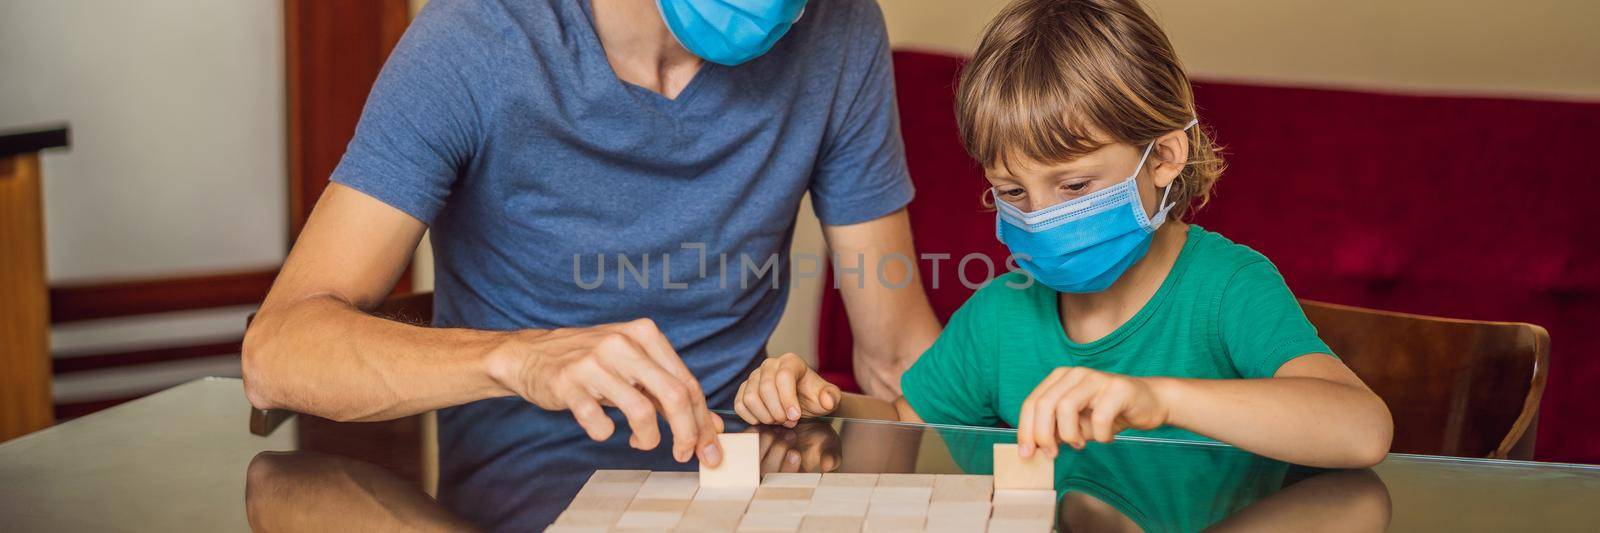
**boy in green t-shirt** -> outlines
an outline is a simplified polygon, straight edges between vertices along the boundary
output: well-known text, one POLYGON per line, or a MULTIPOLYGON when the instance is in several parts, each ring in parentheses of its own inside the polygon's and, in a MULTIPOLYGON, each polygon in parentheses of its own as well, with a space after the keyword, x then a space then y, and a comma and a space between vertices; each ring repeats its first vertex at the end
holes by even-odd
POLYGON ((941 336, 902 377, 903 398, 890 402, 839 392, 792 354, 770 359, 752 374, 736 397, 736 410, 750 423, 791 424, 803 417, 827 414, 1017 428, 1020 453, 1056 455, 1060 443, 1081 449, 1088 440, 1108 442, 1125 428, 1162 436, 1204 435, 1268 457, 1318 467, 1363 467, 1382 461, 1394 431, 1387 406, 1320 341, 1275 267, 1262 255, 1182 220, 1192 203, 1203 205, 1224 166, 1206 133, 1196 125, 1191 87, 1163 30, 1132 0, 1017 0, 992 21, 973 59, 964 68, 958 91, 957 118, 966 148, 984 167, 995 199, 997 235, 1022 268, 983 287, 953 315, 941 336))

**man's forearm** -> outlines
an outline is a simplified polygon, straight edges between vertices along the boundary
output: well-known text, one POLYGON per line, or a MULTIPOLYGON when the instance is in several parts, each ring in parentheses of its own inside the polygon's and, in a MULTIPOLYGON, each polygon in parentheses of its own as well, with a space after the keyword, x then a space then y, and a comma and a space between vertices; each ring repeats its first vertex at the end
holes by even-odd
POLYGON ((856 380, 866 394, 890 401, 899 395, 899 377, 939 334, 941 327, 928 301, 916 266, 918 256, 913 245, 908 214, 904 209, 878 219, 848 226, 824 226, 830 253, 835 257, 835 286, 840 288, 854 339, 852 362, 856 380))
POLYGON ((914 307, 896 315, 909 318, 906 322, 898 325, 884 324, 870 327, 877 332, 872 338, 855 340, 853 351, 853 366, 858 382, 867 394, 882 399, 892 399, 900 394, 899 378, 932 343, 941 330, 937 321, 929 312, 924 318, 914 307))
POLYGON ((255 407, 286 409, 337 420, 386 420, 477 400, 513 394, 491 376, 492 359, 513 333, 419 327, 372 316, 333 296, 316 296, 275 306, 264 306, 247 331, 242 354, 247 396, 255 407))

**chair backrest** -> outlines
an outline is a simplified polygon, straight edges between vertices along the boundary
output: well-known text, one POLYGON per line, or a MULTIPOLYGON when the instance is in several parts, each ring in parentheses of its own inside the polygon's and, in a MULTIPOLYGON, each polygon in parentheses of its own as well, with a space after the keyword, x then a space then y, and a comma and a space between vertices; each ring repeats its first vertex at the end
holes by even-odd
POLYGON ((1538 409, 1547 379, 1550 344, 1546 329, 1533 324, 1446 319, 1302 300, 1303 308, 1325 342, 1388 404, 1395 421, 1393 452, 1532 460, 1538 409))

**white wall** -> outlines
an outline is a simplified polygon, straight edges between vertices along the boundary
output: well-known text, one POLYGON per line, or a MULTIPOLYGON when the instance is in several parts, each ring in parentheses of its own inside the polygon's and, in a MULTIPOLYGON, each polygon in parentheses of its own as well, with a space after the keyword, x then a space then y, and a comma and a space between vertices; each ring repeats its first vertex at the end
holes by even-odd
MULTIPOLYGON (((1365 88, 1406 92, 1506 94, 1564 98, 1600 99, 1600 39, 1596 39, 1595 23, 1600 20, 1600 3, 1592 0, 1346 0, 1142 0, 1152 14, 1161 23, 1191 74, 1198 78, 1246 80, 1280 84, 1365 88)), ((880 0, 894 45, 968 54, 975 47, 985 25, 1010 0, 880 0)))
MULTIPOLYGON (((48 278, 54 283, 264 268, 281 262, 287 234, 286 119, 282 2, 278 0, 0 0, 0 128, 61 121, 71 122, 71 149, 45 152, 43 163, 48 278)), ((72 323, 52 329, 52 344, 57 357, 238 338, 248 307, 72 323)), ((83 401, 151 391, 203 375, 238 375, 237 356, 220 357, 66 375, 55 383, 57 401, 83 401)))
POLYGON ((48 271, 51 282, 254 268, 278 264, 285 248, 287 198, 282 6, 277 0, 144 0, 137 2, 93 0, 5 0, 0 7, 0 127, 62 120, 72 123, 70 150, 46 152, 43 162, 48 271))

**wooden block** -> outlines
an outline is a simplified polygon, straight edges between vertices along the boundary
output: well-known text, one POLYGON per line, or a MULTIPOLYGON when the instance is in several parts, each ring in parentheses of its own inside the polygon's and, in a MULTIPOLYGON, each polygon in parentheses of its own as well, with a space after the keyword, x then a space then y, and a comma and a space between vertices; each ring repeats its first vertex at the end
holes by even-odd
POLYGON ((572 510, 601 510, 614 509, 618 510, 626 508, 632 499, 632 496, 599 496, 591 495, 589 496, 580 496, 576 497, 568 504, 567 509, 572 510))
POLYGON ((1053 506, 1057 503, 1056 492, 1052 490, 1031 490, 1001 489, 994 492, 992 503, 997 506, 1004 505, 1040 505, 1053 506))
POLYGON ((669 529, 675 526, 683 516, 683 512, 651 511, 633 511, 629 510, 621 515, 613 529, 669 529))
POLYGON ((681 513, 687 510, 690 504, 689 500, 641 499, 634 499, 626 508, 626 512, 666 512, 681 513))
POLYGON ((853 516, 858 517, 867 515, 870 503, 867 499, 840 499, 832 500, 815 498, 810 501, 806 514, 822 516, 853 516))
POLYGON ((927 518, 922 515, 869 515, 864 521, 862 530, 869 533, 890 532, 922 532, 927 518))
POLYGON ((798 530, 804 515, 794 514, 767 514, 747 513, 740 522, 737 531, 742 532, 792 532, 798 530))
POLYGON ((736 530, 743 517, 745 508, 745 502, 709 501, 697 501, 692 503, 674 528, 674 531, 715 532, 724 532, 736 530))
POLYGON ((695 502, 704 500, 738 502, 742 505, 753 498, 757 487, 751 486, 744 487, 722 486, 707 487, 702 486, 697 491, 694 497, 695 502))
POLYGON ((651 472, 647 470, 596 470, 588 480, 588 484, 606 483, 641 484, 650 476, 651 472))
POLYGON ((759 435, 752 433, 724 433, 717 436, 724 460, 717 467, 709 468, 704 465, 700 466, 699 483, 701 487, 746 486, 753 487, 760 484, 760 460, 759 435))
POLYGON ((634 497, 638 499, 688 500, 693 498, 698 488, 698 475, 694 472, 652 472, 640 487, 634 497))
POLYGON ((815 473, 767 473, 761 484, 762 486, 783 487, 803 487, 814 488, 819 485, 821 478, 821 474, 815 473))
POLYGON ((822 500, 851 500, 870 501, 875 488, 867 486, 819 486, 813 493, 811 499, 815 501, 822 500))
POLYGON ((615 483, 593 483, 591 482, 580 489, 576 497, 580 498, 597 497, 616 497, 632 499, 642 484, 615 483))
POLYGON ((1054 461, 1041 453, 1035 453, 1031 458, 1023 459, 1018 454, 1018 446, 1014 444, 995 444, 993 449, 994 477, 994 489, 1054 490, 1054 461))
POLYGON ((736 531, 744 515, 715 516, 707 516, 697 517, 685 515, 671 531, 678 533, 723 533, 736 531))
POLYGON ((884 487, 933 487, 937 479, 937 475, 927 474, 880 474, 875 486, 884 487))
POLYGON ((748 501, 694 500, 685 511, 686 516, 693 514, 731 514, 742 515, 748 507, 748 501))
POLYGON ((993 476, 973 475, 939 475, 936 480, 931 500, 935 502, 952 501, 974 501, 989 502, 993 491, 993 476))
POLYGON ((898 502, 927 504, 930 500, 933 487, 903 486, 898 487, 881 485, 874 488, 871 497, 871 502, 898 502))
POLYGON ((988 524, 988 531, 992 532, 1021 533, 1050 533, 1054 527, 1054 520, 1027 520, 992 518, 988 524))
POLYGON ((992 510, 991 517, 999 519, 1030 520, 1043 520, 1048 521, 1053 519, 1055 514, 1055 507, 1051 505, 995 505, 992 510))
POLYGON ((980 516, 986 521, 990 515, 991 505, 987 502, 962 501, 964 502, 934 502, 930 504, 928 512, 931 520, 935 515, 944 518, 956 518, 962 516, 980 516))
POLYGON ((815 490, 814 488, 804 487, 768 486, 761 486, 755 492, 753 500, 810 500, 815 490))
POLYGON ((824 473, 821 477, 819 483, 819 487, 871 487, 876 485, 879 475, 872 473, 824 473))
POLYGON ((929 506, 928 502, 871 502, 868 511, 867 515, 905 515, 926 516, 929 510, 929 506))
POLYGON ((936 502, 931 504, 928 513, 927 530, 931 532, 948 533, 983 533, 990 518, 990 507, 988 502, 966 501, 958 502, 936 502))
POLYGON ((581 527, 598 527, 605 528, 613 525, 622 514, 621 508, 597 510, 569 509, 562 512, 553 524, 581 527))
POLYGON ((806 515, 802 521, 799 531, 803 533, 828 533, 860 531, 863 525, 864 518, 860 516, 832 516, 806 515))
POLYGON ((809 501, 803 500, 752 500, 747 509, 746 514, 786 514, 799 515, 804 514, 809 507, 809 501))

